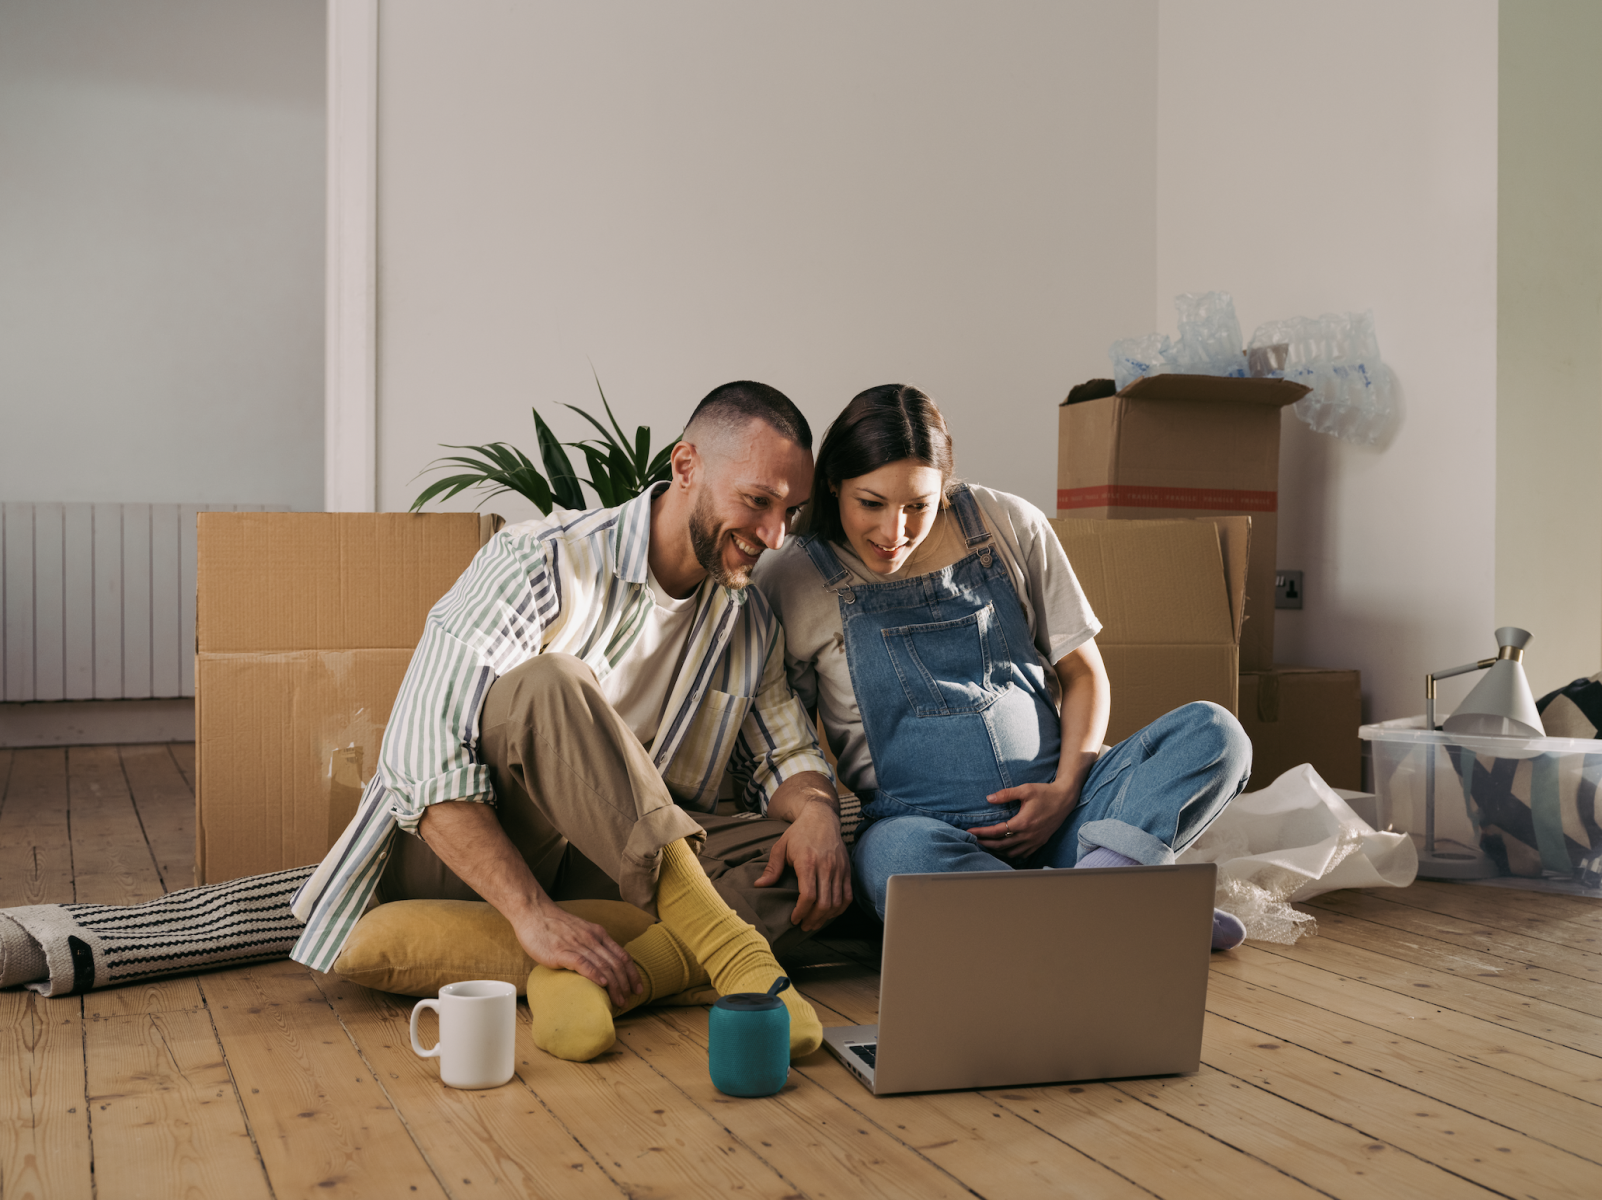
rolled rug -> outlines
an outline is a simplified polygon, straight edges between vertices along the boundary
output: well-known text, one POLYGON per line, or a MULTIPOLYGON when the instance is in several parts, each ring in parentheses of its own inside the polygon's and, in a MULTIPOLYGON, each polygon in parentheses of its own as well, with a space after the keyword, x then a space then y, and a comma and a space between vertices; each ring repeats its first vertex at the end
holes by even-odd
POLYGON ((307 867, 178 891, 140 905, 118 906, 87 904, 37 905, 0 910, 0 987, 25 986, 49 998, 147 979, 287 957, 305 926, 290 910, 290 901, 315 868, 307 867))

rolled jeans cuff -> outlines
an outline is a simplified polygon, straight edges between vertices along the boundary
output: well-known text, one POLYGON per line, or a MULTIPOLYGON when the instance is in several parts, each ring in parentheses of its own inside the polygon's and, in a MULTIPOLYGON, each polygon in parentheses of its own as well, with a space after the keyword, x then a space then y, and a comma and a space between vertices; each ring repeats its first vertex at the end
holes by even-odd
POLYGON ((1079 858, 1098 847, 1106 848, 1145 865, 1172 865, 1176 860, 1176 854, 1170 847, 1151 833, 1122 821, 1114 819, 1103 819, 1085 823, 1078 831, 1079 858))
POLYGON ((684 839, 698 856, 706 840, 705 830, 689 813, 675 804, 643 812, 631 829, 620 856, 617 884, 623 900, 657 916, 656 895, 662 848, 673 841, 684 839))

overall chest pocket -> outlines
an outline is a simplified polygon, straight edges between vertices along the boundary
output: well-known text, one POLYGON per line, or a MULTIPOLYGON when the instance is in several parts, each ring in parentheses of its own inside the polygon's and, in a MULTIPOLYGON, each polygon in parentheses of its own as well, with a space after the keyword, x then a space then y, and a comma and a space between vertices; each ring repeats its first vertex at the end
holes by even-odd
POLYGON ((968 615, 946 621, 882 629, 881 637, 909 704, 919 718, 980 712, 994 704, 1006 690, 1007 642, 990 604, 968 615))

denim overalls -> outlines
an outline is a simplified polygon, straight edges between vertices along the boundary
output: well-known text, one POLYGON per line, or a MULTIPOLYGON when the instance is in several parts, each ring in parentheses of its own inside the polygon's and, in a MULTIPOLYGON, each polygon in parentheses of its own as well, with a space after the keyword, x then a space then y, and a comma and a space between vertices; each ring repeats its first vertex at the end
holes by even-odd
POLYGON ((1017 804, 987 804, 987 795, 1019 784, 1051 782, 1057 774, 1061 745, 1061 720, 1015 586, 966 485, 951 493, 951 510, 970 553, 950 566, 925 575, 870 584, 855 583, 827 541, 804 535, 804 549, 839 605, 849 670, 877 780, 877 793, 863 796, 865 823, 852 850, 857 897, 883 916, 885 884, 894 873, 1073 866, 1081 853, 1100 845, 1143 863, 1173 862, 1175 852, 1197 837, 1247 782, 1251 746, 1233 716, 1215 704, 1183 705, 1100 756, 1084 783, 1076 809, 1049 840, 1024 862, 997 857, 982 847, 969 828, 1000 824, 1017 814, 1017 804))
POLYGON ((806 551, 839 602, 849 668, 879 789, 863 813, 870 820, 902 815, 930 816, 962 829, 999 823, 1017 812, 1016 806, 989 806, 984 797, 1003 788, 1054 779, 1060 756, 1060 719, 1017 592, 967 487, 957 488, 951 506, 970 553, 956 563, 926 575, 867 585, 846 583, 849 574, 828 542, 809 538, 806 551))

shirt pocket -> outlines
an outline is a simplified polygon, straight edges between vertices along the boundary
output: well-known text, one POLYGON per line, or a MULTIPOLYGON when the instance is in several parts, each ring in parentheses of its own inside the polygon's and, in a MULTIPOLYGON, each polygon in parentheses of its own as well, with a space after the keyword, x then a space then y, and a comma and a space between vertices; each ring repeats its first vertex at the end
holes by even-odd
POLYGON ((707 689, 689 728, 662 776, 670 792, 679 803, 690 809, 709 812, 715 810, 717 791, 744 721, 754 698, 707 689))
POLYGON ((946 716, 984 711, 1006 691, 1009 676, 1007 643, 991 604, 953 620, 882 629, 881 636, 910 708, 920 717, 946 716))

